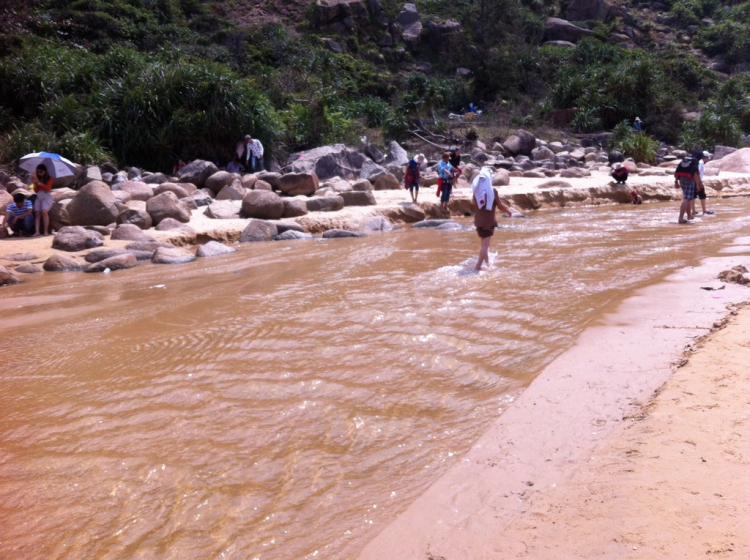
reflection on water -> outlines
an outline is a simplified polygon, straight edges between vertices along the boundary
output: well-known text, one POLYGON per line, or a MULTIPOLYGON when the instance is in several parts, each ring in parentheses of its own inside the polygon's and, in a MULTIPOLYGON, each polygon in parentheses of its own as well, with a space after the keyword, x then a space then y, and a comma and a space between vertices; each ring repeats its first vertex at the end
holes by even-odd
POLYGON ((738 200, 716 204, 717 214, 692 226, 676 226, 676 205, 621 206, 539 213, 527 220, 503 220, 493 242, 495 266, 488 272, 467 274, 480 245, 473 231, 399 231, 358 239, 252 244, 231 255, 173 267, 148 265, 110 275, 46 274, 2 291, 0 308, 3 360, 0 378, 0 558, 323 558, 348 559, 455 461, 534 377, 593 319, 633 289, 714 252, 748 225, 749 202, 738 200))

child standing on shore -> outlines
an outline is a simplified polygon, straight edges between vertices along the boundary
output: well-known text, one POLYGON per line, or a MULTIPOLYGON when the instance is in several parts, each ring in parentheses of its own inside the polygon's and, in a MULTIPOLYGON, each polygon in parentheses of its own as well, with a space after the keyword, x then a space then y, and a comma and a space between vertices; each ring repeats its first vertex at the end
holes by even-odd
POLYGON ((419 191, 420 173, 421 167, 424 163, 425 159, 424 155, 420 154, 410 159, 406 166, 404 181, 405 181, 405 186, 409 191, 413 203, 417 202, 419 191))

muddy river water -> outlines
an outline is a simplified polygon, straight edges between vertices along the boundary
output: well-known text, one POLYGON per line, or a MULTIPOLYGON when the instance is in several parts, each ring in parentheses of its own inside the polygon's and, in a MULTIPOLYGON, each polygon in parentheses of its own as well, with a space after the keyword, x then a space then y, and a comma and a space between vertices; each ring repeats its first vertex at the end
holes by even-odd
POLYGON ((638 288, 714 253, 750 227, 750 200, 716 202, 717 213, 689 226, 676 225, 676 204, 587 208, 537 213, 527 219, 503 220, 493 242, 495 268, 478 275, 467 272, 480 244, 472 231, 399 230, 357 239, 244 244, 238 253, 179 266, 146 265, 113 274, 47 273, 0 291, 0 559, 27 559, 349 559, 468 450, 474 441, 551 360, 565 350, 586 325, 638 288))

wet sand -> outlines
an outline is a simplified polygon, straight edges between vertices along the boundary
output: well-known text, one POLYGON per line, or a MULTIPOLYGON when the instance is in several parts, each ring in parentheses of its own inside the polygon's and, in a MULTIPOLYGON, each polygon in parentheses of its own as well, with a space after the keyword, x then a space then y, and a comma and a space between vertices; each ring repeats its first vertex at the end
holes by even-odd
POLYGON ((745 479, 750 450, 745 434, 749 391, 746 363, 750 353, 750 312, 744 311, 722 328, 732 309, 750 299, 749 288, 730 284, 720 291, 703 291, 700 286, 719 286, 717 272, 748 261, 747 256, 707 258, 701 266, 673 273, 664 283, 643 289, 583 333, 573 347, 550 364, 458 463, 363 549, 359 560, 428 558, 435 560, 518 558, 644 558, 749 557, 750 531, 746 522, 750 491, 745 479))

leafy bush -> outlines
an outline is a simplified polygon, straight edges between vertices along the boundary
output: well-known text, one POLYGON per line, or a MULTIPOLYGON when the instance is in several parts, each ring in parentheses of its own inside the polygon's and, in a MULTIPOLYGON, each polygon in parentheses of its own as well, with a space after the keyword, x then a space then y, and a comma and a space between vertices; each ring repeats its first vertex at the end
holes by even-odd
POLYGON ((742 133, 738 120, 724 108, 714 104, 708 107, 697 120, 685 123, 680 138, 680 145, 685 149, 691 149, 695 147, 701 147, 712 151, 716 145, 740 146, 740 137, 742 133))
POLYGON ((618 141, 611 143, 612 149, 621 152, 627 157, 631 157, 635 160, 640 162, 653 163, 655 157, 660 144, 647 135, 643 132, 632 131, 632 133, 626 135, 618 141))
POLYGON ((86 165, 113 159, 111 155, 104 149, 98 139, 90 133, 75 133, 67 132, 59 137, 41 128, 37 122, 32 122, 14 128, 0 138, 0 158, 4 161, 16 161, 21 157, 29 153, 41 151, 47 151, 60 154, 77 163, 86 165))

